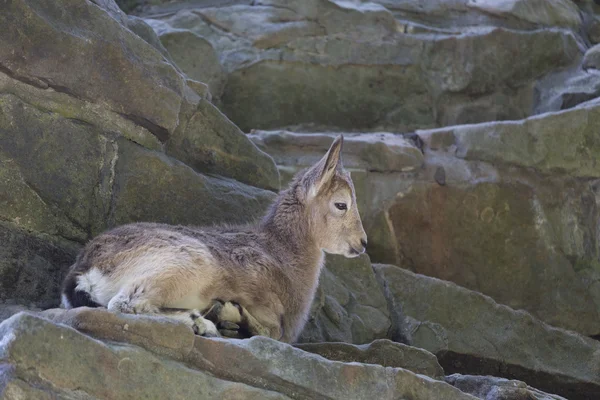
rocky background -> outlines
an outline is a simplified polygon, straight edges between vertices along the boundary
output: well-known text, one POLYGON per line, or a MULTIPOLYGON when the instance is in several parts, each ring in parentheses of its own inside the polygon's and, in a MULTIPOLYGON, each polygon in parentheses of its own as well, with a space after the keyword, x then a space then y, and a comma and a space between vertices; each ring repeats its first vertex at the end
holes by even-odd
POLYGON ((474 399, 499 400, 600 399, 600 43, 600 7, 590 0, 386 0, 360 1, 320 0, 120 0, 0 0, 0 321, 0 399, 128 399, 143 398, 302 399, 474 399), (346 134, 344 162, 353 175, 362 218, 369 237, 368 256, 353 260, 330 256, 301 343, 291 346, 260 337, 241 341, 195 337, 189 328, 162 318, 112 314, 100 309, 57 310, 60 283, 80 247, 93 236, 112 226, 140 220, 195 225, 256 220, 295 172, 319 159, 339 132, 346 134))

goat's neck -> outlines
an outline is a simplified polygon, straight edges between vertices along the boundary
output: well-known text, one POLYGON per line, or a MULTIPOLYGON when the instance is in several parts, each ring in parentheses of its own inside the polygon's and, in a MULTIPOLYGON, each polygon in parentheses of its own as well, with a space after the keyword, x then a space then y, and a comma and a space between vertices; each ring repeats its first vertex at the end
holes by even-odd
POLYGON ((319 272, 322 253, 315 241, 309 215, 304 205, 298 201, 293 187, 280 193, 262 221, 260 228, 284 253, 279 255, 284 257, 287 266, 302 270, 307 273, 314 272, 319 272))

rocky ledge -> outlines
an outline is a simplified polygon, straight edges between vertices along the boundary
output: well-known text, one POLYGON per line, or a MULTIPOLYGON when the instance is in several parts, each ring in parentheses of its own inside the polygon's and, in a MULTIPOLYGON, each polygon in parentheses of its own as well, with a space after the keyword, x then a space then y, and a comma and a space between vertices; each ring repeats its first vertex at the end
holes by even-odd
POLYGON ((190 328, 180 323, 159 317, 112 314, 104 310, 83 308, 68 311, 55 309, 38 314, 22 312, 0 323, 0 368, 2 375, 0 399, 164 399, 215 399, 404 399, 421 400, 434 399, 455 400, 484 399, 560 399, 529 387, 521 382, 456 375, 444 379, 440 377, 441 368, 433 356, 425 351, 389 342, 378 342, 367 348, 348 345, 326 344, 305 349, 327 355, 330 359, 263 337, 240 340, 211 339, 195 336, 190 328), (352 355, 363 353, 364 363, 346 362, 352 355))

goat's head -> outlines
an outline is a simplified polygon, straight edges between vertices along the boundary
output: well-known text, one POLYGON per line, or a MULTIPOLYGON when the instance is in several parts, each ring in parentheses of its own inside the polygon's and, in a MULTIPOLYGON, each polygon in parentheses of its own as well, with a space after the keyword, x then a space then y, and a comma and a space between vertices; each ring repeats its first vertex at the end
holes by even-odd
POLYGON ((354 186, 350 174, 343 168, 341 156, 343 141, 343 136, 339 135, 335 140, 328 151, 322 159, 305 173, 302 179, 305 197, 304 202, 309 215, 311 229, 318 246, 327 253, 343 255, 347 257, 356 257, 366 250, 367 236, 363 228, 357 205, 354 186))

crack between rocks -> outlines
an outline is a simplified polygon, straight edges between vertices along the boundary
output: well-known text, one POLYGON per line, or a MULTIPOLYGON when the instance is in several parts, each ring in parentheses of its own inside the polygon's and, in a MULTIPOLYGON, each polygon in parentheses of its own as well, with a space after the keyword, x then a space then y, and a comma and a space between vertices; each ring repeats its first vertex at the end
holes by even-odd
POLYGON ((133 123, 146 129, 151 133, 163 144, 168 140, 169 136, 169 132, 167 129, 156 124, 143 117, 138 116, 130 114, 117 113, 126 119, 132 121, 133 123))

